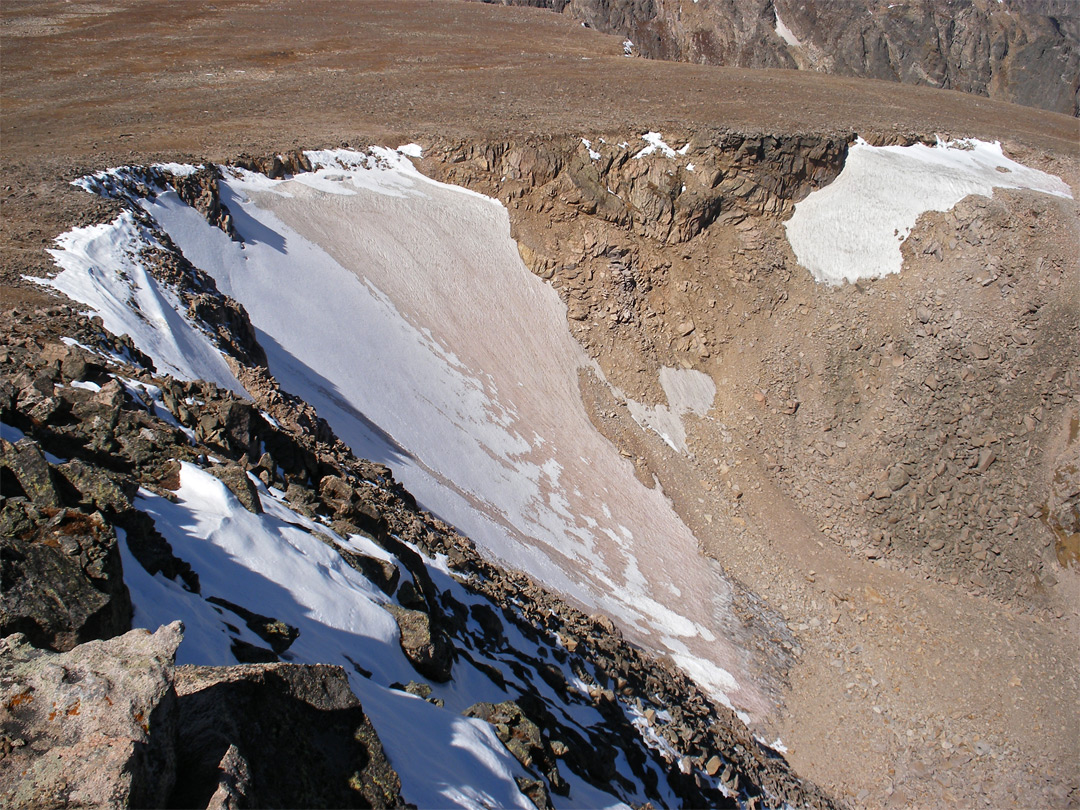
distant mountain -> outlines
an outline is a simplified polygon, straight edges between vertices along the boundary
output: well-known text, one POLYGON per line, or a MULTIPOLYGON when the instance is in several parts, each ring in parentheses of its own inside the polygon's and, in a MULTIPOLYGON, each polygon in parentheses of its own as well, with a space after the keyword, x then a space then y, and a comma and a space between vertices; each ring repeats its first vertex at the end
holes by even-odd
POLYGON ((908 0, 900 3, 883 0, 703 0, 690 3, 667 0, 502 0, 503 4, 544 7, 570 15, 592 28, 626 37, 634 46, 628 52, 650 58, 737 67, 805 69, 838 75, 872 78, 962 91, 1075 116, 1079 114, 1078 93, 1080 86, 1080 6, 1068 0, 908 0))

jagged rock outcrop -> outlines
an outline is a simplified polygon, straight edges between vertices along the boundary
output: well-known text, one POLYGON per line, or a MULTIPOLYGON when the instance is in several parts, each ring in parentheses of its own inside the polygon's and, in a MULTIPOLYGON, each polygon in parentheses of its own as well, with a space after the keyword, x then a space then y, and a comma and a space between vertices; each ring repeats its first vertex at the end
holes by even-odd
MULTIPOLYGON (((841 170, 847 151, 848 136, 772 136, 726 132, 702 132, 692 134, 664 133, 672 147, 650 148, 648 143, 610 143, 602 139, 585 143, 572 139, 545 139, 487 144, 454 143, 429 150, 441 165, 435 167, 444 180, 468 185, 483 176, 501 177, 497 194, 512 208, 533 205, 531 192, 539 191, 539 214, 562 202, 574 213, 590 216, 667 244, 687 242, 713 224, 734 225, 750 214, 783 214, 814 189, 828 184, 841 170)), ((530 267, 543 256, 525 239, 523 256, 530 267)), ((557 222, 564 223, 570 218, 560 212, 557 222)))
POLYGON ((55 485, 62 480, 55 468, 47 462, 37 443, 24 439, 13 446, 1 440, 4 468, 21 487, 5 486, 3 504, 0 508, 0 634, 23 633, 33 644, 62 652, 84 641, 112 636, 130 629, 132 608, 129 594, 123 580, 116 534, 99 510, 90 513, 65 507, 55 485), (20 494, 29 490, 34 495, 31 500, 20 494))
POLYGON ((629 38, 633 45, 629 52, 653 58, 749 68, 795 68, 957 90, 1076 116, 1080 83, 1080 14, 1070 0, 1046 0, 1034 4, 1020 0, 914 0, 902 3, 868 0, 840 3, 807 3, 796 0, 738 0, 734 2, 689 4, 659 0, 502 0, 503 4, 538 6, 569 14, 595 29, 629 38))
POLYGON ((386 760, 380 741, 339 666, 279 664, 175 668, 175 652, 183 637, 182 624, 175 622, 153 633, 136 629, 113 639, 84 643, 63 654, 36 649, 19 633, 0 640, 0 798, 8 808, 49 808, 94 806, 247 808, 262 807, 355 807, 378 808, 403 806, 398 776, 386 760))
POLYGON ((231 214, 226 206, 221 203, 217 181, 220 176, 216 166, 202 166, 192 173, 173 177, 171 185, 182 200, 201 214, 211 224, 220 229, 234 239, 239 238, 233 225, 231 214))
POLYGON ((152 633, 137 629, 115 639, 88 642, 60 655, 34 648, 18 633, 0 642, 0 800, 8 808, 111 807, 164 807, 175 781, 176 694, 173 690, 173 660, 183 632, 179 621, 152 633))
POLYGON ((177 788, 171 806, 252 808, 257 807, 358 807, 381 808, 402 806, 400 779, 387 761, 380 742, 341 668, 324 665, 267 664, 226 667, 181 667, 176 670, 177 710, 177 788))

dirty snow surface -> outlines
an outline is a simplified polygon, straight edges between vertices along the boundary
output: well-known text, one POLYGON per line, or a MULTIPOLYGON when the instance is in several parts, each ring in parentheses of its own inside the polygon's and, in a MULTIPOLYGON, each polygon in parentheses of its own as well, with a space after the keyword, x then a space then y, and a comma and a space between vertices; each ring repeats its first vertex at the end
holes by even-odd
MULTIPOLYGON (((225 167, 219 191, 242 241, 234 241, 168 190, 142 200, 143 208, 192 262, 213 277, 221 291, 244 305, 281 387, 312 404, 356 454, 388 465, 423 506, 462 531, 490 555, 529 574, 589 611, 602 611, 615 618, 629 638, 673 658, 716 699, 757 715, 766 706, 746 672, 747 654, 733 637, 732 589, 716 566, 699 555, 696 541, 659 487, 646 488, 635 478, 632 465, 590 423, 579 394, 579 371, 594 367, 568 331, 564 307, 553 290, 525 269, 510 234, 508 214, 499 202, 470 191, 432 181, 419 174, 404 153, 417 154, 412 145, 405 150, 307 152, 316 170, 280 180, 225 167)), ((673 426, 685 412, 704 413, 714 391, 672 373, 666 381, 673 426)), ((129 322, 109 326, 115 332, 129 332, 156 363, 174 323, 155 322, 159 335, 129 311, 129 322)), ((88 269, 71 293, 97 308, 98 286, 88 269)))
POLYGON ((1000 144, 973 140, 937 143, 933 148, 925 145, 874 147, 859 139, 850 149, 843 170, 832 184, 813 192, 795 206, 795 212, 786 225, 787 237, 798 260, 818 281, 833 285, 900 273, 902 263, 900 247, 923 212, 947 211, 968 195, 991 196, 995 188, 1028 189, 1052 195, 1072 198, 1069 188, 1060 178, 1022 165, 1004 156, 1000 144))

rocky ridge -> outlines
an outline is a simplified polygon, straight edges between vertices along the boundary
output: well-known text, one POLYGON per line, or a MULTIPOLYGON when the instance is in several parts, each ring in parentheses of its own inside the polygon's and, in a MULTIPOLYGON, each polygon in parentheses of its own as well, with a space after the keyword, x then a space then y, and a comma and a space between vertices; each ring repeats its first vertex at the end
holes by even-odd
POLYGON ((570 15, 592 28, 627 38, 627 55, 736 67, 801 69, 957 90, 1076 116, 1080 113, 1080 49, 1080 21, 1072 4, 1055 0, 1037 3, 940 0, 896 3, 868 0, 846 3, 807 3, 790 0, 742 0, 738 2, 689 4, 660 0, 617 0, 503 0, 503 4, 539 6, 570 15))

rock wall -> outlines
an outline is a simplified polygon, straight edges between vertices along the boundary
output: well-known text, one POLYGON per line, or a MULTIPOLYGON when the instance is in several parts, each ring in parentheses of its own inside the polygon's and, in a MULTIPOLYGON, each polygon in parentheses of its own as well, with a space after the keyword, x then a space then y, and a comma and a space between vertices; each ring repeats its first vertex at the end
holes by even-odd
MULTIPOLYGON (((781 227, 797 200, 841 171, 846 150, 845 136, 787 138, 699 132, 692 137, 666 136, 675 150, 635 157, 647 142, 540 140, 479 148, 450 145, 431 151, 432 173, 499 197, 507 205, 524 262, 559 291, 567 305, 570 327, 610 380, 634 398, 664 403, 657 374, 662 366, 702 370, 717 381, 716 419, 723 422, 702 445, 724 470, 735 465, 731 442, 744 443, 763 480, 777 485, 822 531, 850 550, 1040 609, 1045 582, 1055 582, 1054 545, 1043 518, 1062 498, 1051 492, 1049 458, 1059 452, 1059 435, 1072 417, 1080 349, 1075 339, 1077 263, 1068 246, 1077 228, 1067 202, 1013 192, 966 200, 946 214, 927 214, 904 247, 906 271, 896 278, 833 289, 814 283, 798 267, 781 227)), ((873 144, 925 142, 925 137, 864 134, 873 144)), ((1056 530, 1067 544, 1075 533, 1056 530)), ((638 461, 644 480, 653 473, 638 461)))
POLYGON ((741 0, 690 4, 673 0, 502 0, 506 4, 540 6, 567 13, 591 27, 631 39, 634 53, 651 58, 740 67, 801 69, 957 90, 1076 116, 1078 112, 1080 18, 1075 5, 1065 0, 1037 2, 974 0, 920 0, 896 4, 878 0, 853 0, 849 2, 810 3, 793 0, 741 0))

